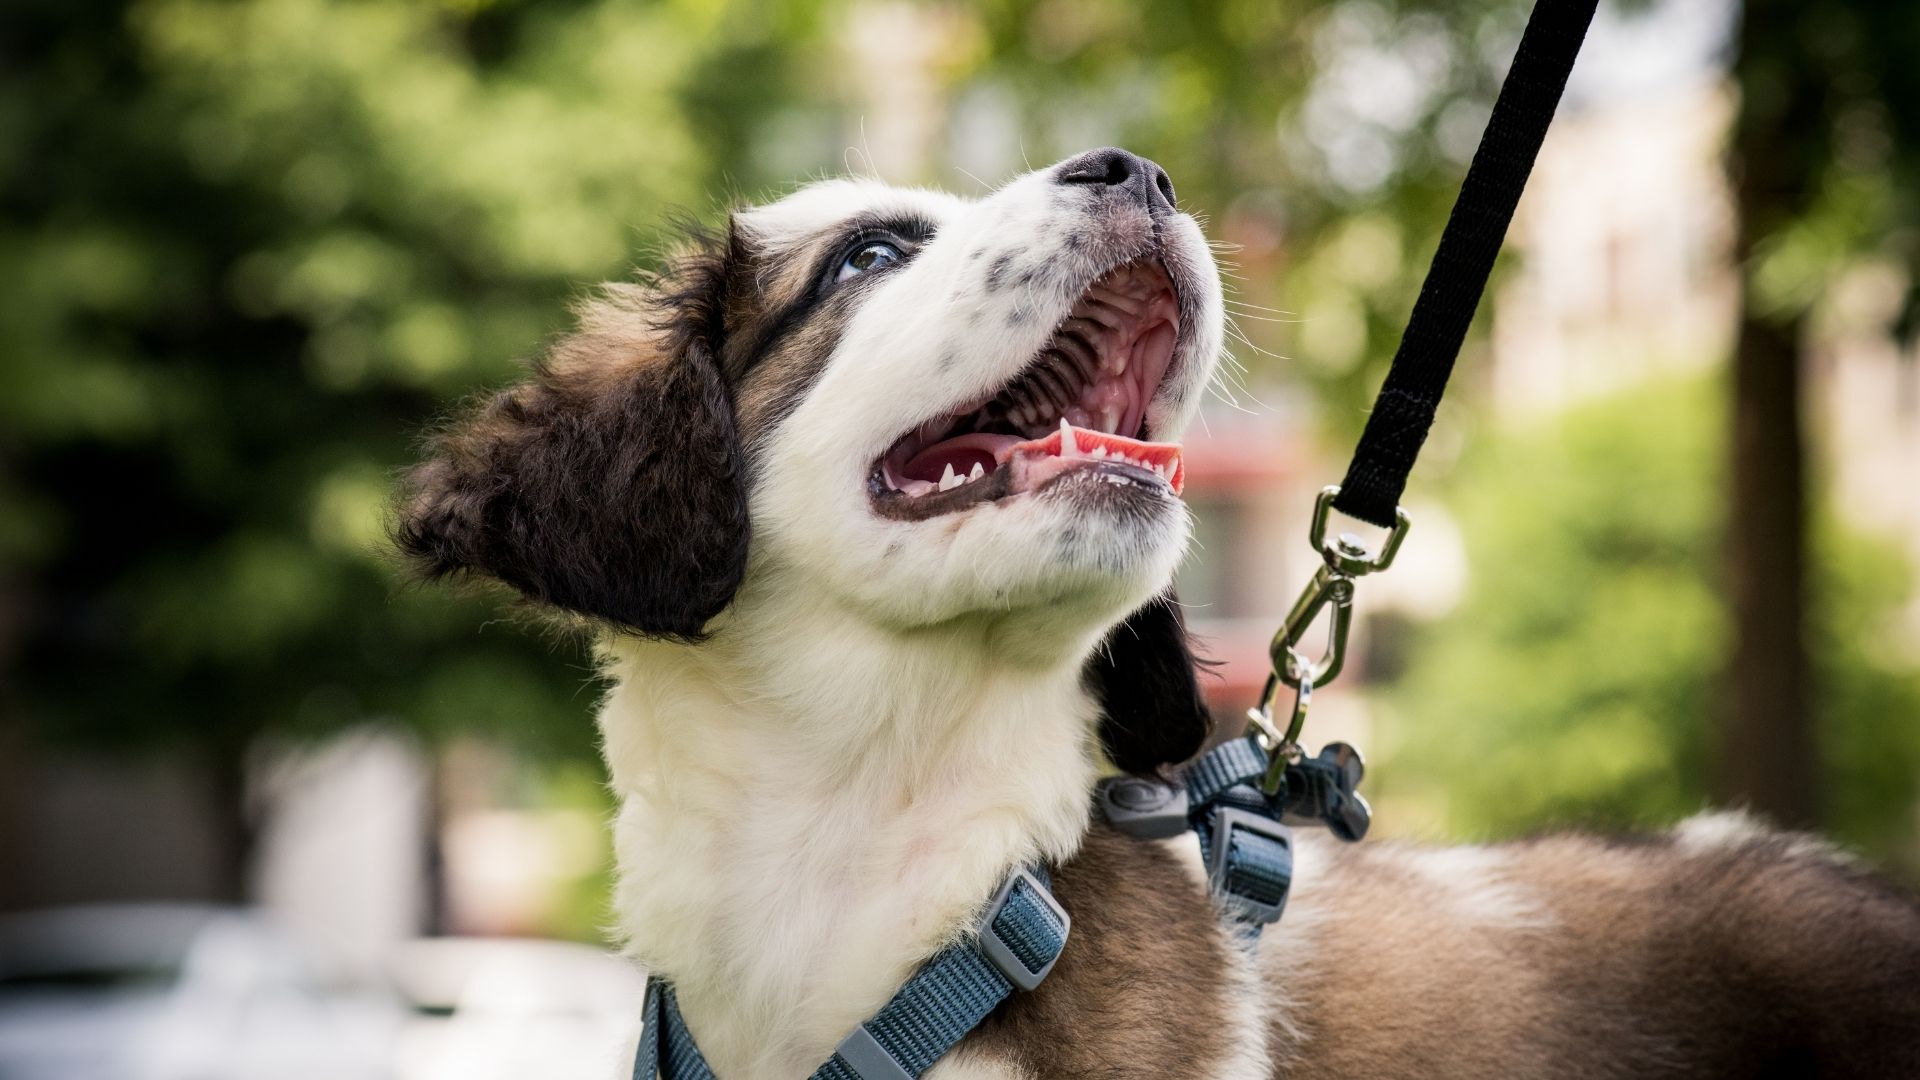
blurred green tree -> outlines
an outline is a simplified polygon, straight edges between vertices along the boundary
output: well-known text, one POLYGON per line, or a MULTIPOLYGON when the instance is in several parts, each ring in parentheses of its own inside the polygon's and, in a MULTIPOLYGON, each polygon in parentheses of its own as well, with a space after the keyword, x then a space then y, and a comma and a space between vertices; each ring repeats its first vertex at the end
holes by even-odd
MULTIPOLYGON (((1711 569, 1722 528, 1725 407, 1706 383, 1653 384, 1522 431, 1488 436, 1469 450, 1447 482, 1470 555, 1473 586, 1465 603, 1444 620, 1413 630, 1408 671, 1391 692, 1382 746, 1381 795, 1410 827, 1453 835, 1500 838, 1555 826, 1657 828, 1707 805, 1719 769, 1719 673, 1732 626, 1711 569)), ((1831 692, 1815 701, 1819 762, 1846 782, 1827 789, 1817 814, 1842 840, 1913 871, 1917 837, 1909 809, 1920 795, 1920 726, 1897 719, 1920 715, 1920 671, 1881 650, 1913 586, 1896 556, 1823 516, 1814 535, 1815 669, 1831 692)))
POLYGON ((737 119, 766 111, 792 79, 771 46, 806 42, 814 5, 767 6, 752 17, 722 5, 153 0, 137 3, 27 0, 9 6, 0 35, 0 408, 0 674, 7 724, 33 738, 188 755, 204 766, 228 834, 229 890, 238 896, 249 836, 240 790, 243 758, 260 733, 312 734, 377 716, 429 732, 491 729, 556 753, 590 754, 586 660, 573 643, 483 628, 499 602, 395 588, 381 528, 392 469, 408 460, 421 423, 479 384, 502 382, 559 322, 563 300, 587 283, 623 276, 670 207, 706 213, 742 159, 701 117, 717 108, 737 119), (694 93, 724 85, 718 104, 694 93))

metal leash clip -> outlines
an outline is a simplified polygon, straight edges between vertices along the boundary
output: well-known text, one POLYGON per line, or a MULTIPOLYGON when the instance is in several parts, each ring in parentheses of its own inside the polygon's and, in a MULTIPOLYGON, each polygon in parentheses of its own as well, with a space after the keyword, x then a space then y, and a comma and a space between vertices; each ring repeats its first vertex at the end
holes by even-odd
POLYGON ((1297 742, 1307 715, 1313 690, 1331 682, 1343 669, 1350 627, 1355 579, 1389 568, 1411 527, 1406 511, 1396 507, 1395 521, 1377 553, 1370 550, 1358 537, 1344 533, 1329 542, 1327 535, 1333 504, 1342 489, 1332 484, 1318 493, 1310 526, 1309 541, 1323 561, 1274 636, 1270 648, 1271 670, 1257 706, 1249 710, 1249 734, 1258 736, 1271 761, 1261 787, 1269 797, 1284 789, 1286 768, 1304 756, 1297 742), (1297 647, 1316 618, 1330 605, 1328 643, 1319 660, 1310 659, 1297 647), (1287 729, 1283 733, 1274 724, 1273 713, 1282 684, 1296 692, 1287 729))

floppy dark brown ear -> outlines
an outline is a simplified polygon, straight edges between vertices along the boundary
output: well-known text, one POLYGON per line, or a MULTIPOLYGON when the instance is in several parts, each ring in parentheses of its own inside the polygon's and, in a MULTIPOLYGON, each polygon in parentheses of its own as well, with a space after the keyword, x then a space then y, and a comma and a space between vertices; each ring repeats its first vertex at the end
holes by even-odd
POLYGON ((713 359, 724 270, 716 266, 669 294, 648 286, 613 287, 581 310, 581 327, 534 366, 531 379, 501 392, 435 440, 429 460, 410 473, 395 534, 400 547, 430 577, 474 571, 504 581, 532 599, 651 636, 698 639, 706 623, 730 602, 744 571, 749 533, 739 448, 728 393, 713 359))
POLYGON ((1151 774, 1163 766, 1185 761, 1201 750, 1211 729, 1211 720, 1197 681, 1198 668, 1203 662, 1195 654, 1171 588, 1123 620, 1088 661, 1082 677, 1103 708, 1099 734, 1110 761, 1129 774, 1151 774))

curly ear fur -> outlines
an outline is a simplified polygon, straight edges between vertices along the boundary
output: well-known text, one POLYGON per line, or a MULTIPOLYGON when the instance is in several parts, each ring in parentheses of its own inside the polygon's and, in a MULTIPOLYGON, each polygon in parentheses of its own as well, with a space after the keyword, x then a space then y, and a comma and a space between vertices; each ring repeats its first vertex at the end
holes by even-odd
POLYGON ((1202 748, 1211 730, 1211 719, 1197 682, 1197 666, 1206 663, 1195 656, 1174 593, 1171 589, 1142 606, 1118 626, 1088 661, 1082 677, 1102 705, 1100 736, 1108 757, 1123 771, 1149 775, 1163 766, 1188 760, 1202 748))
POLYGON ((429 577, 476 571, 505 582, 535 601, 598 618, 640 634, 694 640, 731 600, 744 572, 749 534, 740 451, 729 394, 713 359, 725 280, 724 255, 684 259, 670 283, 612 287, 581 309, 581 330, 557 343, 527 381, 499 393, 435 440, 431 457, 408 477, 395 536, 400 547, 429 577))

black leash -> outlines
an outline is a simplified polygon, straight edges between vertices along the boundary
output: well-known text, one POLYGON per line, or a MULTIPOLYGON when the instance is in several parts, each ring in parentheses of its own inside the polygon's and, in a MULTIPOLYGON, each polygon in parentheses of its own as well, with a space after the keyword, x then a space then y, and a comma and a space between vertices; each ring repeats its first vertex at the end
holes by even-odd
POLYGON ((1383 528, 1393 527, 1402 491, 1429 430, 1458 353, 1595 10, 1598 0, 1538 0, 1469 168, 1399 345, 1333 506, 1341 513, 1383 528))
MULTIPOLYGON (((1425 438, 1522 192, 1597 7, 1597 0, 1537 0, 1447 223, 1399 345, 1342 484, 1321 491, 1310 525, 1310 542, 1324 561, 1276 634, 1270 648, 1272 671, 1258 705, 1249 711, 1249 738, 1267 753, 1270 764, 1261 789, 1275 799, 1285 792, 1287 775, 1314 764, 1298 744, 1313 690, 1332 681, 1343 665, 1356 578, 1388 568, 1407 533, 1410 521, 1398 502, 1425 438), (1328 535, 1332 510, 1390 531, 1376 550, 1348 534, 1328 535), (1329 613, 1328 647, 1317 662, 1298 650, 1302 638, 1323 609, 1329 613), (1295 690, 1294 705, 1284 727, 1275 723, 1274 710, 1282 684, 1295 690)), ((1322 820, 1342 822, 1341 834, 1363 833, 1370 810, 1354 789, 1363 770, 1357 751, 1337 743, 1329 748, 1340 764, 1323 770, 1319 788, 1330 793, 1322 820)))

